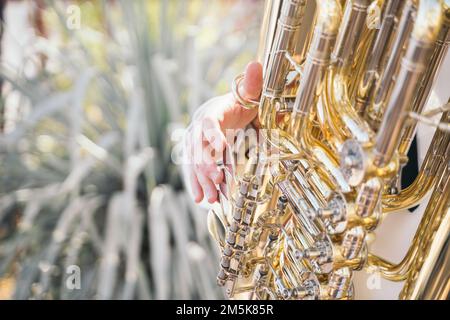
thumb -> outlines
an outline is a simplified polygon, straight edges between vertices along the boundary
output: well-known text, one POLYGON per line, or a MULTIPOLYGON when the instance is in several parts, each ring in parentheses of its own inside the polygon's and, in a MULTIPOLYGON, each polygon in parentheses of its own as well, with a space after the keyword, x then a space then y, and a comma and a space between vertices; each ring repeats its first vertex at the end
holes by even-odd
POLYGON ((261 93, 263 81, 262 70, 262 65, 257 62, 252 62, 247 65, 243 81, 243 87, 242 96, 247 99, 254 100, 258 99, 261 93))
MULTIPOLYGON (((261 64, 257 62, 252 62, 247 65, 244 75, 244 77, 240 84, 239 93, 244 100, 258 100, 261 93, 263 81, 261 64)), ((236 129, 242 129, 254 120, 258 112, 258 108, 247 109, 242 106, 236 99, 231 96, 233 100, 231 107, 224 113, 223 118, 220 122, 221 128, 236 129)))

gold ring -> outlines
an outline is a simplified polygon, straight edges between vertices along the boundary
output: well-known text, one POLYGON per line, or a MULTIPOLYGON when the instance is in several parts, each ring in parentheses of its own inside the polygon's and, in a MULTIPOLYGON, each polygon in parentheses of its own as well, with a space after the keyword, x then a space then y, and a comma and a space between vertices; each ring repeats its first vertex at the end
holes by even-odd
POLYGON ((259 106, 259 101, 248 99, 243 98, 239 91, 240 85, 242 81, 244 78, 244 74, 242 73, 235 77, 232 84, 232 92, 234 97, 237 101, 243 108, 251 110, 259 106))

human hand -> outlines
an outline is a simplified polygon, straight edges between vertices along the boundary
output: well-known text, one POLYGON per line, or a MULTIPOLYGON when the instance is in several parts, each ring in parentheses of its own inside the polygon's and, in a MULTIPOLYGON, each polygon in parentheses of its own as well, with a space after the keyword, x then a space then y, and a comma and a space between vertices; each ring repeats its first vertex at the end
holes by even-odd
MULTIPOLYGON (((217 158, 222 159, 223 154, 228 144, 226 137, 226 130, 232 130, 243 129, 254 120, 257 115, 257 108, 251 110, 244 108, 230 93, 225 95, 213 98, 202 105, 195 115, 191 125, 190 124, 185 141, 185 149, 186 155, 190 161, 188 169, 189 181, 195 201, 199 204, 205 197, 209 203, 215 203, 218 199, 218 193, 216 185, 223 183, 225 178, 222 170, 219 169, 216 163, 217 158)), ((240 93, 244 99, 257 100, 260 96, 262 85, 262 65, 256 62, 253 62, 247 65, 240 93)))

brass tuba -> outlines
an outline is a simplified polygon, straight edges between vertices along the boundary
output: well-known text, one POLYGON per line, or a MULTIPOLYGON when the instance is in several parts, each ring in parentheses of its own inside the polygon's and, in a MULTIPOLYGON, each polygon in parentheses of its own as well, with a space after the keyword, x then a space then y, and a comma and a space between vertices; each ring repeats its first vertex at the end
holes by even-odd
POLYGON ((424 108, 429 98, 449 45, 450 1, 446 0, 267 0, 265 6, 258 57, 263 66, 264 78, 263 90, 259 101, 246 101, 239 93, 241 76, 236 78, 232 88, 236 98, 247 108, 258 108, 260 138, 243 163, 234 165, 236 172, 227 172, 228 198, 222 196, 220 205, 209 212, 208 225, 211 233, 220 246, 221 258, 217 283, 224 287, 229 298, 242 299, 350 299, 354 298, 353 273, 364 268, 389 280, 405 282, 399 299, 448 299, 450 287, 450 103, 427 111, 424 108), (375 230, 385 216, 418 205, 431 194, 429 201, 413 241, 401 262, 394 264, 374 254, 370 249, 375 230), (408 154, 418 121, 437 128, 416 180, 404 190, 399 187, 400 172, 408 161, 408 154), (441 120, 433 120, 438 113, 441 120))

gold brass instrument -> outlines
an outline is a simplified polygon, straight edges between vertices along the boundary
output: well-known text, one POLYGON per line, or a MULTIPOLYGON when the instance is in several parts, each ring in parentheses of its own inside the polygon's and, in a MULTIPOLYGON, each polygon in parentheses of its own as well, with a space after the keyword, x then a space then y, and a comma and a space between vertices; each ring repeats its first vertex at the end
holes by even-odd
MULTIPOLYGON (((265 6, 259 56, 264 72, 264 83, 260 101, 243 101, 247 107, 259 108, 260 138, 244 164, 236 164, 236 173, 226 175, 230 193, 227 198, 221 196, 221 205, 208 212, 208 226, 222 253, 217 283, 225 288, 228 297, 238 299, 350 299, 354 297, 353 272, 367 268, 392 281, 405 281, 400 299, 448 299, 450 287, 450 104, 424 111, 449 45, 450 0, 267 0, 265 6), (400 263, 394 264, 372 253, 370 247, 374 231, 385 216, 421 203, 429 195, 429 202, 410 248, 400 263), (402 190, 398 185, 401 170, 408 161, 407 155, 419 121, 437 128, 415 183, 402 190), (433 120, 436 114, 441 114, 440 121, 433 120)), ((234 94, 241 100, 239 85, 234 84, 234 94)))

